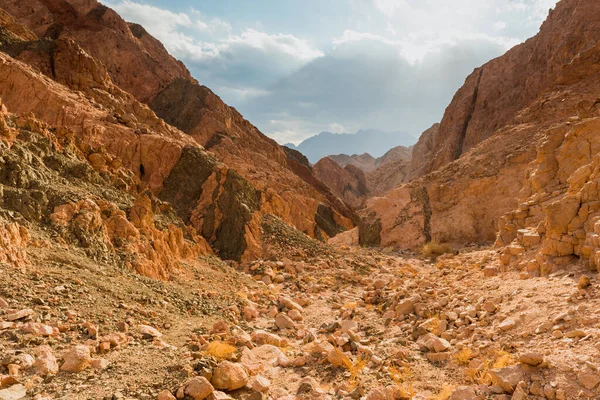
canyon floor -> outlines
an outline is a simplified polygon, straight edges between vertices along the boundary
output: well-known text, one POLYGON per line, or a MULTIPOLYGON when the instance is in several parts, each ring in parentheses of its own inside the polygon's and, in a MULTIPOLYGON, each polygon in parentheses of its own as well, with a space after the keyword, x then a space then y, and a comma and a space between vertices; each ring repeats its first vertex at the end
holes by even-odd
POLYGON ((326 246, 301 235, 291 238, 278 230, 271 231, 273 261, 256 261, 247 265, 227 264, 213 257, 201 257, 186 264, 180 274, 166 283, 90 259, 75 248, 43 245, 51 240, 42 230, 31 233, 35 245, 27 248, 28 263, 15 266, 0 264, 0 374, 2 385, 0 399, 199 399, 208 397, 249 399, 274 398, 461 399, 553 399, 598 398, 600 338, 598 280, 589 271, 573 269, 541 278, 531 278, 514 271, 503 271, 496 250, 474 248, 432 259, 390 251, 326 246))

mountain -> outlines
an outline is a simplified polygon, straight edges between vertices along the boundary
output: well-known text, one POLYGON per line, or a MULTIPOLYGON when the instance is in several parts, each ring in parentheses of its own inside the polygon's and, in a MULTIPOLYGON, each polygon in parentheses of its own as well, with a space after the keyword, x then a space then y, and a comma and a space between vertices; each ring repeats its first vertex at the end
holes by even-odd
POLYGON ((348 165, 343 168, 330 158, 325 157, 315 164, 313 168, 314 174, 336 194, 341 199, 346 203, 355 208, 358 208, 362 206, 368 195, 367 182, 364 171, 352 165, 348 165))
POLYGON ((380 130, 371 129, 367 130, 360 130, 354 134, 336 134, 328 132, 323 132, 305 140, 297 146, 290 144, 286 146, 299 151, 305 155, 311 163, 315 163, 324 157, 334 154, 346 154, 350 155, 367 153, 376 158, 382 156, 391 148, 398 146, 410 146, 414 144, 417 139, 409 134, 401 132, 385 132, 380 130))
POLYGON ((6 1, 0 3, 11 26, 22 26, 28 33, 4 39, 2 49, 7 58, 4 64, 7 78, 15 84, 0 86, 0 95, 9 109, 18 114, 34 113, 37 117, 60 129, 71 129, 89 154, 101 149, 108 157, 117 159, 159 198, 170 203, 184 223, 204 237, 222 258, 238 260, 256 258, 262 254, 260 225, 264 215, 273 215, 311 236, 324 240, 355 225, 355 214, 310 173, 298 175, 282 147, 264 135, 211 91, 194 80, 184 65, 170 56, 163 46, 139 25, 125 22, 117 13, 94 0, 41 0, 26 3, 6 1), (81 106, 64 106, 76 102, 68 92, 52 97, 47 93, 57 93, 57 86, 48 85, 44 79, 31 74, 24 65, 76 93, 81 92, 95 109, 96 118, 85 117, 81 106), (50 103, 29 100, 37 96, 21 88, 26 81, 37 82, 45 88, 41 89, 50 103), (225 192, 231 193, 217 205, 203 200, 210 191, 217 197, 225 192), (126 128, 128 133, 117 134, 118 130, 126 128))
POLYGON ((118 14, 93 0, 0 0, 0 353, 0 400, 154 399, 158 400, 275 399, 598 399, 598 275, 600 249, 600 3, 596 0, 561 0, 535 37, 476 70, 455 96, 442 121, 425 131, 413 149, 396 147, 379 157, 348 155, 322 159, 313 166, 301 152, 275 144, 208 89, 192 79, 186 69, 140 26, 126 23, 118 14))
POLYGON ((536 36, 475 70, 455 96, 448 108, 437 132, 429 132, 421 138, 414 149, 411 165, 413 180, 391 191, 385 197, 368 200, 361 236, 362 243, 416 249, 430 241, 452 243, 457 246, 495 243, 502 255, 501 263, 524 271, 525 276, 546 275, 580 262, 595 269, 599 262, 596 223, 600 217, 598 202, 598 160, 600 149, 597 133, 600 126, 597 95, 600 85, 597 78, 600 53, 600 2, 586 0, 564 0, 552 11, 536 36))

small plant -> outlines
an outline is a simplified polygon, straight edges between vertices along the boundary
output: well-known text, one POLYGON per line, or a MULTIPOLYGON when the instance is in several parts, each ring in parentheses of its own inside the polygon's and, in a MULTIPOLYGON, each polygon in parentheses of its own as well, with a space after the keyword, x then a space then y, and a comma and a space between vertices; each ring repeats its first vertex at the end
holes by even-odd
POLYGON ((412 382, 414 375, 409 365, 403 365, 400 370, 394 366, 388 367, 388 372, 392 380, 393 380, 397 387, 398 392, 393 394, 396 396, 396 398, 405 399, 412 399, 415 395, 415 393, 412 382))
POLYGON ((212 341, 207 347, 204 351, 205 353, 218 359, 223 360, 230 359, 237 350, 235 346, 219 341, 212 341))
POLYGON ((582 275, 579 279, 578 284, 578 288, 581 290, 586 289, 591 285, 591 281, 589 277, 585 275, 582 275))
POLYGON ((360 357, 353 363, 351 359, 340 349, 336 347, 335 351, 341 362, 343 367, 350 372, 349 382, 352 386, 356 387, 359 382, 359 376, 362 371, 365 367, 367 363, 365 360, 360 357))
POLYGON ((436 259, 440 256, 444 254, 454 254, 455 250, 451 246, 447 244, 443 244, 436 242, 431 242, 426 244, 423 248, 423 255, 429 258, 436 259))
POLYGON ((495 352, 495 357, 492 366, 493 369, 502 368, 516 363, 516 361, 515 357, 511 354, 503 350, 499 350, 495 352))
POLYGON ((484 360, 479 368, 466 368, 465 373, 467 379, 478 384, 485 385, 491 385, 493 382, 493 378, 489 370, 501 368, 514 364, 516 361, 515 357, 511 354, 503 350, 494 350, 489 355, 490 357, 484 360))
POLYGON ((473 359, 474 355, 474 354, 471 350, 467 348, 463 348, 463 349, 456 353, 454 357, 457 363, 462 365, 466 365, 473 359))

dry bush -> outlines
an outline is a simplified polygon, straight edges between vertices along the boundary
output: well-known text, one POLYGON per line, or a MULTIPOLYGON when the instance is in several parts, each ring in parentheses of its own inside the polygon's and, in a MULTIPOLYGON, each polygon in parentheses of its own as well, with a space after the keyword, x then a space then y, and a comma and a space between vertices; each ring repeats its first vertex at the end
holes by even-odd
POLYGON ((447 244, 443 244, 436 242, 431 242, 424 245, 423 250, 423 256, 430 258, 435 259, 444 254, 454 254, 455 250, 451 246, 447 244))
POLYGON ((407 364, 399 369, 394 366, 388 367, 388 372, 391 378, 397 386, 397 390, 394 394, 395 398, 406 399, 412 399, 416 394, 412 383, 414 375, 411 369, 407 364))
POLYGON ((207 347, 204 351, 207 354, 221 360, 230 359, 237 350, 235 346, 219 341, 214 341, 209 343, 207 347))
POLYGON ((365 360, 360 357, 353 363, 351 359, 339 348, 335 348, 334 352, 335 351, 340 359, 343 365, 342 366, 350 372, 349 383, 354 386, 357 386, 359 382, 359 376, 362 371, 365 367, 367 363, 365 360))
POLYGON ((503 368, 516 363, 516 358, 511 354, 503 350, 496 350, 489 353, 488 357, 484 360, 479 368, 466 368, 465 373, 466 379, 481 385, 490 385, 494 383, 490 370, 495 369, 503 368))
POLYGON ((463 349, 456 353, 454 357, 455 361, 459 364, 465 365, 469 363, 474 356, 474 354, 471 350, 467 348, 463 348, 463 349))

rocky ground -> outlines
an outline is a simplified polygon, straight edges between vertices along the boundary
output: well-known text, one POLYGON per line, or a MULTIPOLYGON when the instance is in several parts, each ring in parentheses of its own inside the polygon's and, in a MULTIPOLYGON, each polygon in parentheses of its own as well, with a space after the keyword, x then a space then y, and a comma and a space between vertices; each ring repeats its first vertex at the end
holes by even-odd
POLYGON ((283 255, 291 247, 302 248, 299 238, 282 240, 283 232, 273 228, 272 253, 281 258, 231 266, 209 256, 187 262, 185 272, 164 283, 106 263, 92 261, 78 249, 45 247, 44 232, 31 232, 31 241, 37 245, 26 248, 27 261, 16 265, 0 264, 0 399, 133 399, 276 398, 459 399, 555 399, 598 398, 600 378, 597 361, 600 347, 597 279, 582 272, 561 272, 545 278, 534 278, 510 271, 503 271, 496 250, 480 249, 441 257, 436 261, 388 252, 345 247, 305 246, 286 259, 283 255))

